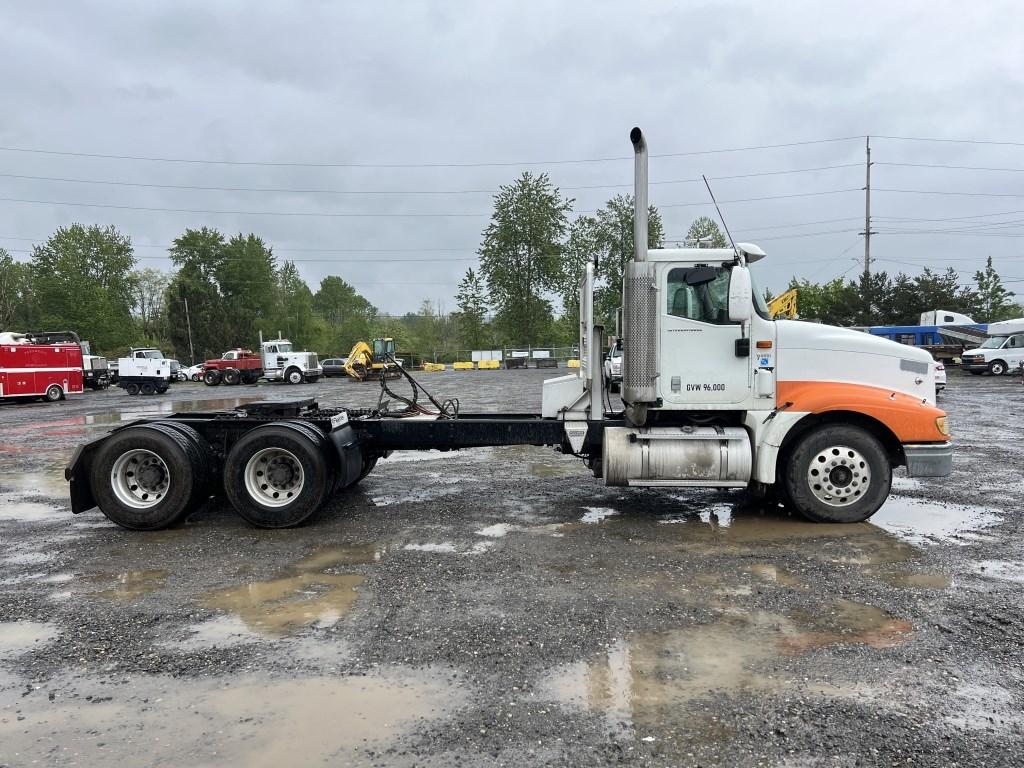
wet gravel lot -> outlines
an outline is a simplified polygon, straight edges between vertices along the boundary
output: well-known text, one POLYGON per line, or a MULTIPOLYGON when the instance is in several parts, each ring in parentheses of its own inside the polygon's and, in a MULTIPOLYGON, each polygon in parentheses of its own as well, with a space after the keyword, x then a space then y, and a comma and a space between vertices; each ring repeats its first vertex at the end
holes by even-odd
MULTIPOLYGON (((394 455, 299 530, 267 531, 251 529, 215 499, 180 528, 154 533, 123 532, 97 511, 71 516, 61 470, 76 446, 121 422, 180 410, 222 408, 250 400, 316 396, 322 404, 371 405, 377 386, 333 379, 313 385, 216 388, 181 383, 163 397, 130 398, 116 389, 53 403, 0 405, 0 765, 282 766, 286 765, 1015 766, 1024 762, 1024 552, 1020 488, 1024 462, 1020 379, 961 376, 954 370, 942 403, 950 414, 957 446, 953 476, 936 480, 894 479, 894 496, 870 524, 823 527, 759 508, 739 492, 604 489, 577 460, 537 447, 394 455)), ((463 410, 539 411, 541 381, 556 371, 425 373, 422 380, 439 395, 461 398, 463 410)))

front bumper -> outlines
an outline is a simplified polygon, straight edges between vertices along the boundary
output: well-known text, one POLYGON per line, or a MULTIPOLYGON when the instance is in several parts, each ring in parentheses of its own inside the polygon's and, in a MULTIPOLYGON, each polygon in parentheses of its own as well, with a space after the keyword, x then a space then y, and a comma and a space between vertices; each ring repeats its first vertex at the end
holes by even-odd
POLYGON ((988 362, 982 357, 961 357, 961 367, 966 370, 987 370, 988 362))
POLYGON ((903 449, 906 460, 907 474, 911 477, 938 477, 950 475, 952 468, 953 449, 951 441, 942 443, 904 444, 903 449))

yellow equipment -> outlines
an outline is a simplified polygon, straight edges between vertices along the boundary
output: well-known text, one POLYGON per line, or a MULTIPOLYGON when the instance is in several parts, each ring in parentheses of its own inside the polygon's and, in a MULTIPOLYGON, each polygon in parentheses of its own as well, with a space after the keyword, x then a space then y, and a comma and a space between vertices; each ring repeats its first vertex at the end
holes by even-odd
POLYGON ((365 342, 360 341, 355 344, 350 352, 344 367, 347 374, 356 381, 363 381, 368 379, 397 378, 401 375, 396 364, 392 362, 395 352, 395 344, 393 338, 380 338, 372 340, 372 347, 365 342))
POLYGON ((452 366, 453 370, 473 370, 475 367, 473 362, 461 361, 455 362, 452 366))
POLYGON ((500 368, 500 361, 495 359, 488 360, 480 360, 477 365, 477 370, 495 370, 500 368))
POLYGON ((772 318, 798 319, 797 302, 797 289, 794 288, 787 291, 768 302, 768 310, 772 318))
POLYGON ((446 367, 444 364, 428 362, 423 362, 423 372, 438 372, 445 371, 446 367))

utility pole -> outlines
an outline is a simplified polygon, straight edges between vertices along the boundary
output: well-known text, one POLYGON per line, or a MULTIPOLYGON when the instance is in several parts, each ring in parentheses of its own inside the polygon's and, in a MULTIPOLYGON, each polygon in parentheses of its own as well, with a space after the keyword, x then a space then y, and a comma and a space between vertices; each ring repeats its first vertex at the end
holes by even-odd
POLYGON ((192 365, 195 365, 195 359, 192 336, 189 311, 187 297, 183 297, 184 306, 185 310, 190 350, 190 360, 192 365))
POLYGON ((862 233, 864 237, 864 263, 861 287, 863 306, 862 324, 872 324, 873 306, 871 292, 871 268, 870 239, 872 234, 871 221, 870 193, 871 189, 871 159, 870 136, 866 136, 866 181, 864 189, 865 193, 865 227, 862 233))
POLYGON ((865 199, 865 227, 863 232, 861 233, 864 237, 864 277, 866 283, 870 276, 870 266, 871 262, 870 249, 870 238, 872 234, 871 227, 871 209, 870 204, 871 182, 871 159, 870 136, 866 137, 866 172, 865 199))

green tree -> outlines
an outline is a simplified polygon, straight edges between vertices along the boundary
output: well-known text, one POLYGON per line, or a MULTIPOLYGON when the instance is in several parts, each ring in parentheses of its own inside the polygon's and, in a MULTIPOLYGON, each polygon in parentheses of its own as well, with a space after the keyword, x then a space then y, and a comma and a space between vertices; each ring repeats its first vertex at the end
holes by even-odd
POLYGON ((792 279, 787 289, 796 289, 798 293, 798 305, 801 318, 808 320, 814 320, 833 325, 844 326, 855 325, 859 299, 856 286, 852 283, 846 282, 841 276, 822 284, 813 283, 806 279, 802 280, 792 279))
POLYGON ((26 330, 33 321, 32 312, 33 308, 31 274, 29 265, 15 261, 6 250, 0 248, 0 330, 26 330))
POLYGON ((727 239, 714 220, 706 216, 701 216, 694 220, 687 232, 686 239, 686 247, 701 247, 724 248, 729 246, 727 239))
POLYGON ((278 323, 279 329, 298 346, 311 346, 322 340, 322 330, 326 324, 315 315, 313 307, 313 296, 308 286, 302 279, 295 264, 290 261, 285 261, 278 271, 277 278, 278 296, 276 302, 280 308, 278 323))
POLYGON ((284 329, 273 327, 277 319, 281 317, 281 311, 277 264, 272 251, 261 238, 251 233, 247 235, 238 234, 231 238, 223 249, 223 258, 218 265, 215 273, 217 284, 224 302, 225 310, 235 332, 235 340, 231 342, 232 346, 255 339, 261 330, 265 336, 271 336, 284 329))
POLYGON ((235 340, 231 322, 215 276, 224 262, 226 242, 220 232, 204 227, 198 230, 188 229, 173 242, 168 255, 178 268, 165 293, 164 309, 167 320, 167 335, 180 358, 188 358, 192 363, 219 356, 226 350, 238 344, 247 345, 254 344, 256 339, 244 338, 235 340))
POLYGON ((133 300, 133 312, 143 336, 154 339, 160 338, 163 334, 165 323, 164 303, 167 289, 170 284, 171 276, 161 270, 153 268, 144 268, 133 273, 132 278, 133 300))
POLYGON ((556 286, 560 269, 559 260, 573 200, 564 198, 546 174, 534 175, 527 171, 511 184, 500 187, 494 198, 494 210, 489 224, 485 230, 479 253, 481 258, 480 272, 488 284, 496 312, 496 322, 503 332, 505 340, 517 344, 536 344, 550 325, 552 310, 546 294, 556 286))
POLYGON ((491 343, 487 319, 487 296, 485 287, 479 274, 470 267, 460 282, 456 298, 458 309, 457 323, 459 343, 464 350, 479 350, 489 348, 491 343))
POLYGON ((1010 298, 1014 295, 1004 287, 1000 277, 993 265, 992 257, 988 256, 985 268, 975 273, 975 280, 977 288, 974 294, 975 299, 972 304, 970 314, 978 322, 988 323, 1017 317, 1020 307, 1010 298))
POLYGON ((369 341, 372 337, 372 327, 377 316, 377 309, 340 276, 328 276, 322 279, 318 290, 313 297, 313 308, 326 324, 328 342, 326 348, 337 350, 339 355, 345 355, 357 341, 369 341))
MULTIPOLYGON (((634 198, 629 195, 617 195, 598 210, 595 220, 595 231, 598 261, 597 277, 601 280, 601 284, 595 291, 595 313, 598 320, 613 330, 615 315, 622 302, 622 281, 626 264, 634 258, 634 198)), ((664 231, 660 214, 654 206, 650 206, 648 213, 648 248, 661 247, 664 231)))
POLYGON ((43 329, 68 329, 76 331, 84 339, 90 339, 97 350, 109 350, 131 344, 133 333, 131 310, 133 303, 133 286, 131 274, 136 263, 130 239, 112 227, 73 225, 58 229, 43 245, 33 246, 30 268, 33 292, 38 310, 37 321, 43 329))

